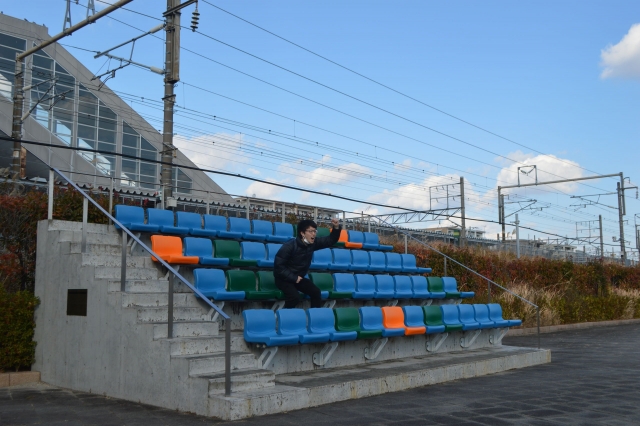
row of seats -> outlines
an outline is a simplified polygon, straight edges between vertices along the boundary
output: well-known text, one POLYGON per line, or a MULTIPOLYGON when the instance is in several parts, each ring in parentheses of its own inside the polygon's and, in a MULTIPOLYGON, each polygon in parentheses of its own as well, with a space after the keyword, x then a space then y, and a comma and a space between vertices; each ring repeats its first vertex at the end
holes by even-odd
MULTIPOLYGON (((255 241, 283 243, 294 237, 296 233, 295 226, 288 223, 283 223, 260 220, 251 220, 243 218, 228 218, 217 215, 201 215, 197 213, 183 212, 178 212, 174 215, 172 211, 151 208, 147 209, 147 217, 145 222, 145 211, 142 207, 122 205, 115 205, 115 218, 131 231, 168 234, 175 235, 189 235, 199 237, 233 239, 255 241)), ((339 245, 348 248, 389 251, 394 247, 387 245, 381 245, 377 234, 365 232, 342 230, 339 240, 339 245)), ((318 228, 318 237, 328 236, 331 231, 327 228, 318 228)))
MULTIPOLYGON (((400 275, 382 275, 335 273, 310 273, 308 277, 321 291, 322 299, 450 299, 469 298, 474 296, 474 292, 458 292, 456 279, 452 277, 432 277, 400 275)), ((284 299, 283 293, 275 286, 275 279, 272 271, 228 270, 198 268, 193 270, 194 278, 194 286, 206 297, 218 301, 284 299)))
MULTIPOLYGON (((274 243, 246 242, 240 242, 229 240, 211 240, 207 238, 185 237, 184 241, 179 237, 171 236, 153 235, 151 239, 152 243, 152 251, 159 255, 165 261, 176 264, 197 264, 211 266, 253 266, 269 268, 273 267, 276 254, 282 245, 274 243)), ((314 252, 311 270, 359 271, 409 273, 431 273, 431 268, 416 267, 416 257, 412 254, 403 254, 375 251, 340 249, 331 249, 327 248, 314 252)))
POLYGON ((461 305, 385 307, 338 308, 285 309, 277 310, 274 317, 273 311, 265 309, 243 311, 245 341, 272 346, 342 341, 426 334, 519 326, 521 320, 506 320, 502 318, 502 310, 499 304, 461 305))

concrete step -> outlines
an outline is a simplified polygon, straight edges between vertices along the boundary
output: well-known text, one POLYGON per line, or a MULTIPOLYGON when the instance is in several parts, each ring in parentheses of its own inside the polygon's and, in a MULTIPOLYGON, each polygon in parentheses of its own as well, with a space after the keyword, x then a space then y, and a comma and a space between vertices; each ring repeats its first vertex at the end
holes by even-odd
MULTIPOLYGON (((129 307, 168 307, 168 292, 147 292, 139 293, 127 292, 122 294, 122 306, 126 308, 129 307)), ((204 302, 200 301, 191 293, 174 293, 173 302, 175 307, 200 307, 204 308, 204 302)))
MULTIPOLYGON (((147 323, 166 322, 168 317, 168 310, 166 307, 162 308, 138 308, 137 316, 138 322, 147 323)), ((207 311, 201 308, 175 307, 173 311, 174 321, 188 321, 207 320, 207 311)))
MULTIPOLYGON (((82 255, 82 265, 104 266, 111 267, 121 267, 121 252, 116 255, 101 253, 94 253, 88 252, 82 255)), ((156 269, 156 264, 152 261, 150 256, 133 256, 127 255, 126 264, 128 268, 139 268, 156 269)))
MULTIPOLYGON (((257 369, 246 369, 233 371, 231 375, 231 392, 240 392, 271 387, 275 386, 275 375, 271 370, 257 369)), ((209 380, 209 396, 223 394, 225 390, 225 375, 223 371, 222 373, 201 375, 197 377, 209 380)))
MULTIPOLYGON (((218 332, 217 336, 186 337, 170 339, 171 345, 171 356, 186 355, 191 355, 214 354, 224 352, 225 348, 225 341, 224 330, 218 332)), ((232 333, 231 338, 231 352, 246 352, 248 349, 242 333, 232 333)), ((174 335, 175 333, 175 325, 174 327, 174 335)))
MULTIPOLYGON (((125 291, 133 293, 168 293, 168 280, 160 279, 144 280, 128 279, 125 283, 125 291)), ((192 290, 180 282, 174 281, 174 293, 186 293, 193 294, 192 290)), ((117 280, 111 279, 108 283, 108 292, 120 292, 121 286, 119 276, 117 280)))
MULTIPOLYGON (((203 355, 182 355, 172 356, 172 358, 185 359, 189 359, 189 376, 197 376, 205 374, 210 374, 223 373, 225 368, 225 355, 223 351, 219 353, 203 355)), ((231 371, 258 368, 256 357, 252 353, 242 352, 231 352, 231 371)))
MULTIPOLYGON (((86 253, 95 254, 101 254, 119 256, 121 255, 121 245, 89 244, 88 242, 86 253)), ((70 254, 77 254, 81 253, 81 243, 77 242, 70 242, 70 254)), ((127 248, 127 255, 130 256, 130 248, 127 248)))
MULTIPOLYGON (((119 234, 115 233, 99 234, 97 233, 87 232, 87 244, 115 246, 121 247, 121 238, 119 234)), ((82 230, 79 226, 78 229, 73 231, 61 231, 59 237, 59 241, 62 242, 81 243, 82 239, 82 230)))
MULTIPOLYGON (((173 334, 174 338, 191 337, 206 337, 217 336, 219 333, 219 323, 210 321, 183 321, 181 322, 174 322, 173 329, 173 334)), ((168 328, 166 322, 153 323, 153 330, 154 340, 166 339, 168 335, 168 328)))
MULTIPOLYGON (((156 268, 128 268, 126 274, 127 280, 156 280, 163 277, 160 270, 156 268)), ((120 279, 121 273, 121 267, 96 266, 95 269, 95 279, 120 279)))

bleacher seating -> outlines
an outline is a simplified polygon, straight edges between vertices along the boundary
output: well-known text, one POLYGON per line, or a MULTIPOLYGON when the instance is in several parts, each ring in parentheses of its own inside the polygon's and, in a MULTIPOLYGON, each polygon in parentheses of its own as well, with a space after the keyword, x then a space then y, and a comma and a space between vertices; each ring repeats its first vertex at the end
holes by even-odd
POLYGON ((184 240, 184 252, 185 256, 197 256, 199 259, 199 264, 209 266, 225 266, 229 265, 229 258, 219 258, 213 257, 213 244, 211 240, 207 238, 186 237, 184 240))
POLYGON ((367 271, 369 268, 369 252, 362 250, 350 250, 351 259, 349 267, 349 271, 367 271))
POLYGON ((383 320, 383 326, 387 329, 404 329, 404 335, 417 335, 426 333, 426 328, 424 325, 420 326, 408 326, 405 322, 405 315, 403 309, 397 306, 392 307, 383 307, 381 308, 383 320))
POLYGON ((352 297, 352 292, 343 292, 338 290, 334 290, 334 279, 332 275, 328 273, 315 273, 311 272, 313 273, 309 273, 309 278, 321 291, 321 296, 324 300, 324 298, 335 299, 343 299, 352 297))
POLYGON ((471 298, 476 294, 473 292, 460 292, 457 287, 457 282, 455 278, 451 277, 442 277, 443 285, 443 289, 446 294, 446 298, 471 298))
POLYGON ((219 269, 205 268, 199 268, 193 270, 194 278, 194 285, 204 296, 214 300, 220 301, 241 300, 245 299, 245 291, 226 291, 226 277, 224 271, 219 269))
POLYGON ((288 223, 283 223, 275 222, 273 225, 274 231, 272 236, 267 236, 267 241, 270 242, 283 243, 293 238, 294 238, 293 226, 288 223))
POLYGON ((267 346, 276 346, 297 344, 299 340, 298 336, 294 335, 288 336, 278 335, 276 331, 276 320, 273 311, 264 309, 252 309, 243 311, 244 328, 243 333, 245 341, 252 343, 261 343, 267 346))
POLYGON ((330 249, 332 256, 332 261, 329 267, 330 270, 334 270, 343 271, 349 270, 349 266, 351 265, 351 255, 350 250, 344 249, 330 249))
POLYGON ((240 243, 241 257, 244 260, 251 260, 256 262, 256 265, 260 265, 260 262, 266 260, 266 256, 265 245, 260 242, 252 242, 244 241, 240 243))
POLYGON ((402 266, 402 272, 409 273, 431 273, 432 269, 428 268, 416 267, 416 260, 415 255, 411 254, 401 254, 402 266))
POLYGON ((393 250, 393 246, 389 245, 382 245, 380 244, 378 235, 376 233, 364 232, 364 242, 361 247, 368 250, 374 250, 389 251, 393 250))
MULTIPOLYGON (((196 256, 183 256, 183 249, 182 240, 180 237, 157 235, 151 236, 152 247, 152 251, 165 261, 171 264, 198 264, 200 259, 196 256)), ((158 260, 152 256, 153 262, 158 260)))
POLYGON ((483 329, 488 328, 492 328, 496 326, 496 322, 491 320, 489 317, 489 313, 488 306, 484 304, 473 304, 474 314, 476 321, 480 324, 480 328, 483 329))
POLYGON ((369 331, 374 332, 379 331, 381 337, 390 337, 403 336, 405 332, 404 328, 386 328, 383 324, 383 317, 381 308, 377 307, 361 307, 359 310, 361 318, 361 328, 365 331, 369 331))
POLYGON ((377 299, 391 299, 395 298, 395 292, 394 287, 395 287, 393 279, 390 275, 375 275, 376 288, 375 297, 377 299))
POLYGON ((240 245, 238 241, 220 240, 218 239, 213 241, 214 253, 214 257, 219 258, 225 258, 229 259, 229 265, 234 266, 257 266, 257 261, 253 260, 242 259, 240 245))
MULTIPOLYGON (((142 207, 122 205, 115 205, 115 218, 125 227, 131 231, 136 232, 158 232, 160 226, 145 224, 145 213, 142 207)), ((116 229, 121 229, 116 223, 115 225, 116 229)))
POLYGON ((457 307, 460 321, 463 326, 463 331, 473 330, 480 329, 480 323, 476 321, 474 309, 472 305, 466 304, 457 305, 457 307))
POLYGON ((202 229, 202 218, 199 214, 195 213, 185 212, 176 212, 177 227, 187 228, 190 235, 200 237, 207 237, 212 238, 217 236, 217 232, 212 230, 202 229))
MULTIPOLYGON (((405 306, 401 308, 403 310, 405 326, 413 328, 422 328, 422 334, 427 333, 427 328, 425 323, 424 314, 424 310, 419 306, 405 306)), ((415 334, 420 334, 419 332, 415 334)), ((433 333, 433 330, 430 331, 433 333)))
POLYGON ((332 263, 332 253, 330 248, 326 248, 324 249, 318 250, 313 253, 312 261, 310 269, 317 270, 327 270, 332 263))
POLYGON ((349 239, 349 235, 347 230, 343 229, 340 232, 340 236, 338 242, 343 246, 346 248, 361 249, 362 249, 362 243, 351 242, 349 239))
POLYGON ((282 291, 278 289, 275 283, 275 279, 273 271, 257 271, 256 274, 258 284, 258 288, 261 293, 270 292, 275 295, 275 298, 279 300, 284 299, 284 295, 282 291))
POLYGON ((369 256, 370 262, 369 266, 368 271, 373 272, 386 272, 386 260, 385 253, 373 251, 369 251, 369 256))
POLYGON ((372 299, 375 297, 376 287, 375 279, 373 275, 367 274, 354 274, 355 284, 355 293, 352 298, 372 299))
POLYGON ((421 275, 413 275, 411 277, 412 285, 412 289, 414 298, 432 298, 431 294, 428 289, 427 278, 421 275))
POLYGON ((262 290, 262 289, 257 290, 256 281, 256 277, 253 271, 247 270, 227 270, 226 272, 229 290, 232 291, 245 291, 245 299, 252 300, 277 299, 279 295, 281 295, 277 289, 262 290))
POLYGON ((262 267, 273 268, 274 264, 275 257, 277 253, 282 246, 282 244, 272 243, 268 243, 265 245, 266 249, 266 259, 257 261, 257 266, 262 267))
POLYGON ((412 281, 410 276, 404 275, 397 275, 393 277, 395 285, 395 290, 394 297, 400 299, 410 299, 415 297, 412 288, 412 281))
POLYGON ((300 343, 304 344, 309 343, 323 343, 329 341, 330 337, 329 333, 311 333, 307 328, 307 317, 305 311, 302 309, 281 309, 276 311, 277 321, 277 333, 280 335, 297 335, 300 343))
POLYGON ((442 319, 442 312, 439 306, 426 306, 422 307, 424 314, 424 322, 426 326, 427 330, 427 334, 432 334, 453 331, 445 325, 442 319))
POLYGON ((203 217, 204 226, 204 230, 210 233, 216 232, 215 233, 214 237, 227 238, 237 238, 233 236, 229 237, 222 235, 221 236, 221 232, 226 233, 227 231, 227 221, 226 217, 217 215, 209 215, 205 214, 203 217))
MULTIPOLYGON (((268 221, 260 220, 251 220, 251 236, 250 240, 263 241, 268 241, 268 237, 273 237, 273 226, 272 222, 268 221)), ((247 238, 246 236, 243 238, 247 238)))
POLYGON ((147 209, 148 219, 148 224, 151 225, 158 226, 158 231, 163 234, 180 235, 187 235, 189 232, 189 228, 185 227, 179 227, 175 226, 175 217, 173 212, 169 210, 153 209, 147 209))
POLYGON ((360 315, 357 308, 337 308, 333 310, 334 312, 336 329, 340 332, 357 332, 357 339, 372 339, 381 337, 383 331, 379 330, 363 330, 360 325, 360 315))
POLYGON ((505 320, 502 316, 502 308, 499 304, 493 303, 487 305, 489 312, 489 318, 496 323, 496 326, 499 327, 500 325, 508 327, 514 327, 522 325, 522 321, 518 319, 512 320, 505 320), (508 324, 503 325, 505 321, 508 324))
POLYGON ((444 285, 441 277, 427 277, 428 285, 428 289, 431 294, 431 297, 435 299, 443 299, 447 296, 444 290, 444 285))
POLYGON ((354 340, 358 337, 356 331, 341 332, 336 330, 335 325, 335 317, 332 309, 326 308, 311 308, 306 311, 308 319, 308 330, 312 333, 328 333, 332 342, 339 341, 345 341, 354 340))

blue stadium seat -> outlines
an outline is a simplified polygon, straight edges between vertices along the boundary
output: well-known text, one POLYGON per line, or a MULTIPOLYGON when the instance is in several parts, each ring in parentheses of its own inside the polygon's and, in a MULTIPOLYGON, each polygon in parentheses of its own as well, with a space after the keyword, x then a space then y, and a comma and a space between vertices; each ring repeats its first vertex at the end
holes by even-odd
POLYGON ((396 253, 387 252, 385 253, 386 261, 386 272, 402 272, 402 260, 400 254, 396 253))
POLYGON ((374 330, 382 330, 382 337, 386 337, 405 336, 405 328, 384 328, 382 312, 381 308, 377 307, 361 307, 359 310, 361 318, 361 329, 369 331, 374 330))
POLYGON ((461 304, 457 305, 460 322, 463 324, 463 331, 474 330, 481 328, 480 323, 476 321, 475 316, 475 312, 473 306, 469 304, 461 304))
POLYGON ((409 299, 414 297, 412 289, 412 282, 410 277, 405 275, 397 275, 393 277, 395 284, 395 292, 394 297, 400 299, 409 299))
POLYGON ((522 323, 522 321, 518 319, 512 320, 505 320, 502 316, 502 307, 498 304, 487 304, 489 311, 489 319, 495 322, 497 327, 511 327, 520 326, 522 323), (508 324, 503 325, 505 321, 508 324))
POLYGON ((473 292, 459 292, 457 286, 457 280, 453 277, 442 277, 443 283, 443 287, 446 294, 446 298, 471 298, 476 294, 473 292))
POLYGON ((180 227, 184 227, 189 229, 189 234, 193 236, 200 237, 215 237, 217 234, 217 232, 210 230, 202 229, 202 217, 199 213, 181 212, 176 212, 177 226, 180 227))
POLYGON ((431 294, 428 290, 428 286, 426 277, 419 275, 411 276, 412 285, 412 289, 415 299, 422 298, 431 298, 431 294))
POLYGON ((373 251, 369 251, 369 266, 368 271, 373 272, 386 272, 386 258, 384 252, 373 251))
POLYGON ((349 270, 349 266, 351 265, 351 255, 350 250, 346 249, 331 249, 332 255, 332 262, 329 266, 329 270, 340 270, 342 271, 349 270))
POLYGON ((226 282, 226 277, 223 270, 209 268, 205 269, 199 268, 193 270, 194 278, 194 285, 204 296, 218 301, 237 300, 241 300, 245 299, 245 291, 236 291, 230 292, 225 290, 226 282))
POLYGON ((183 227, 178 227, 174 226, 174 213, 169 210, 163 210, 154 208, 150 208, 147 210, 148 218, 148 225, 155 225, 159 227, 159 232, 167 234, 178 235, 187 235, 189 232, 189 228, 183 227))
POLYGON ((246 342, 253 343, 261 343, 267 346, 294 345, 298 343, 299 339, 298 335, 281 336, 276 333, 276 322, 274 312, 269 309, 251 309, 243 311, 244 327, 243 335, 246 342))
POLYGON ((251 220, 252 229, 251 240, 264 241, 268 241, 268 238, 273 236, 273 226, 272 222, 268 221, 260 220, 251 220))
POLYGON ((224 266, 229 265, 229 258, 219 258, 213 257, 213 245, 211 240, 207 238, 186 237, 184 240, 184 256, 195 256, 199 257, 199 265, 216 266, 224 266))
POLYGON ((401 254, 402 264, 402 272, 409 273, 431 273, 433 269, 429 268, 416 267, 416 260, 415 255, 411 254, 401 254))
POLYGON ((338 332, 335 328, 335 317, 332 309, 326 308, 311 308, 307 310, 308 326, 308 331, 315 334, 328 333, 332 342, 337 341, 344 341, 355 340, 357 337, 357 331, 343 332, 338 332))
POLYGON ((350 243, 363 244, 364 242, 364 236, 363 232, 359 231, 352 230, 348 230, 348 240, 350 243))
POLYGON ((233 232, 241 234, 241 239, 253 241, 259 241, 263 240, 262 235, 256 235, 252 234, 251 229, 251 223, 249 219, 243 218, 236 218, 229 218, 229 232, 233 232))
POLYGON ((389 251, 393 250, 393 246, 389 245, 381 245, 379 242, 379 238, 376 233, 364 232, 364 238, 363 249, 370 250, 374 250, 389 251))
POLYGON ((373 299, 375 296, 375 285, 376 285, 374 276, 369 274, 354 274, 355 282, 355 292, 353 298, 368 299, 373 299))
POLYGON ((362 298, 356 296, 356 291, 355 282, 353 274, 347 273, 332 273, 334 283, 333 287, 335 292, 344 293, 350 293, 352 298, 362 298))
POLYGON ((441 305, 440 307, 442 314, 442 321, 445 326, 460 328, 461 330, 463 326, 459 318, 459 313, 458 309, 456 305, 441 305))
POLYGON ((266 246, 266 260, 258 260, 257 266, 261 267, 272 268, 274 265, 274 260, 277 253, 283 245, 281 244, 272 243, 268 243, 264 246, 266 246))
MULTIPOLYGON (((131 231, 144 232, 159 232, 159 226, 155 225, 145 224, 145 215, 143 207, 121 205, 115 205, 115 218, 125 227, 131 231)), ((119 225, 115 225, 116 229, 120 229, 119 225)))
POLYGON ((402 308, 404 313, 405 321, 406 326, 411 327, 426 327, 424 320, 424 312, 421 306, 404 306, 402 308))
POLYGON ((267 241, 274 242, 283 243, 293 238, 294 238, 293 231, 293 226, 288 223, 282 223, 276 222, 273 223, 274 231, 272 236, 267 236, 267 241))
MULTIPOLYGON (((224 230, 218 230, 218 237, 222 238, 231 239, 242 239, 245 233, 250 233, 250 224, 247 219, 235 218, 229 218, 229 230, 227 230, 226 223, 226 217, 225 220, 225 226, 224 230)), ((206 219, 205 224, 206 226, 206 219)))
POLYGON ((492 328, 496 327, 495 321, 490 320, 489 315, 489 311, 487 305, 483 304, 473 304, 475 319, 480 325, 481 330, 482 329, 492 328))
POLYGON ((297 335, 300 343, 323 343, 329 341, 330 337, 329 333, 311 333, 307 328, 307 318, 304 309, 279 309, 276 313, 278 325, 277 326, 277 333, 284 336, 297 335))
POLYGON ((332 261, 332 254, 330 248, 326 248, 324 249, 318 250, 313 253, 312 261, 310 269, 321 270, 325 270, 329 269, 329 265, 331 265, 332 261))
POLYGON ((241 251, 241 259, 246 260, 253 260, 257 261, 258 267, 260 262, 266 260, 265 244, 258 242, 250 242, 244 241, 240 243, 241 251))
POLYGON ((203 215, 204 227, 203 231, 206 231, 211 233, 215 233, 214 237, 218 237, 221 231, 223 232, 227 232, 227 221, 226 217, 217 215, 207 215, 203 215))
POLYGON ((349 270, 354 271, 367 271, 369 267, 369 253, 364 250, 350 250, 351 258, 351 262, 349 266, 349 270))
POLYGON ((389 275, 375 275, 376 289, 375 298, 380 299, 393 299, 395 295, 393 278, 389 275))

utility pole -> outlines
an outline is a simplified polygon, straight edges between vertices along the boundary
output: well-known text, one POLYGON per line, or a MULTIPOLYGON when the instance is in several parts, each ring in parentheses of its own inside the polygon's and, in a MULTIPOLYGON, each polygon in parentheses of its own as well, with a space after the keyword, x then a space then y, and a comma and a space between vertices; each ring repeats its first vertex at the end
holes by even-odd
POLYGON ((465 209, 464 186, 464 178, 460 176, 460 187, 461 209, 461 227, 460 242, 460 246, 462 247, 466 246, 466 236, 465 213, 465 209))
POLYGON ((602 219, 602 215, 599 215, 599 222, 600 250, 601 259, 604 259, 604 249, 603 238, 602 219))
POLYGON ((26 177, 26 151, 21 144, 23 122, 27 117, 22 115, 24 107, 24 77, 23 62, 25 58, 35 53, 82 28, 96 21, 102 17, 129 3, 134 0, 121 0, 116 3, 91 16, 77 24, 63 30, 62 32, 22 53, 16 55, 14 81, 12 135, 14 142, 12 158, 12 179, 17 183, 19 179, 26 177))
POLYGON ((626 260, 626 256, 624 236, 624 225, 623 221, 624 209, 624 191, 623 187, 624 181, 621 175, 621 182, 617 182, 618 206, 620 238, 619 236, 621 255, 621 261, 624 266, 626 260))
POLYGON ((519 223, 518 214, 515 214, 516 235, 516 253, 518 260, 520 257, 520 246, 519 227, 519 223))
POLYGON ((501 224, 502 230, 501 228, 502 234, 502 241, 504 244, 505 240, 505 228, 504 207, 504 195, 500 193, 502 188, 498 185, 498 198, 499 220, 499 224, 501 224))

